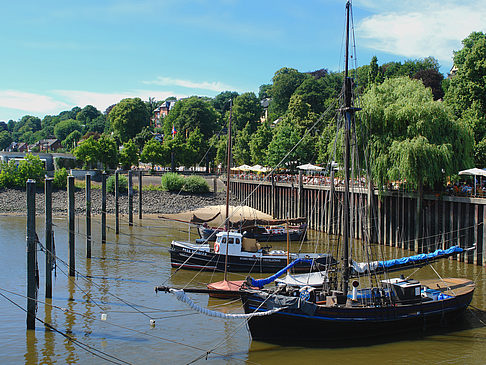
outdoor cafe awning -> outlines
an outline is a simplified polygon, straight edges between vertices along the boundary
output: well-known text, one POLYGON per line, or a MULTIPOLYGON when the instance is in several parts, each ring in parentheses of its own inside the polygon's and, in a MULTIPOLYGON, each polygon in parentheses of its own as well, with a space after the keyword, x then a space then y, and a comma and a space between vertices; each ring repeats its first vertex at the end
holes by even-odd
POLYGON ((470 168, 472 169, 463 170, 459 172, 459 175, 467 175, 482 176, 486 176, 486 170, 481 169, 477 168, 470 168))
POLYGON ((249 171, 251 170, 251 166, 244 164, 243 165, 236 167, 231 168, 232 171, 249 171))
POLYGON ((297 167, 297 168, 301 170, 314 171, 320 171, 325 169, 319 166, 313 165, 309 163, 307 164, 301 165, 297 167))

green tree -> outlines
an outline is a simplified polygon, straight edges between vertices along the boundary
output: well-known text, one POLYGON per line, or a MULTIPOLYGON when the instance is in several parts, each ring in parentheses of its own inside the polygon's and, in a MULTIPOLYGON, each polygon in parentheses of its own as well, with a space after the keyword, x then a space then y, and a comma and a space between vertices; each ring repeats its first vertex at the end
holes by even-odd
POLYGON ((134 140, 128 140, 123 146, 119 154, 119 160, 121 164, 124 169, 130 169, 132 165, 133 166, 138 166, 139 160, 139 150, 137 146, 133 141, 134 140))
POLYGON ((245 128, 237 132, 234 144, 232 153, 233 155, 233 159, 236 165, 247 164, 251 164, 251 153, 250 149, 249 144, 251 140, 251 134, 250 123, 248 123, 245 128))
POLYGON ((263 113, 263 109, 259 100, 253 92, 248 92, 240 95, 234 100, 232 117, 234 122, 235 129, 239 131, 248 126, 248 133, 251 135, 257 129, 259 121, 263 113))
POLYGON ((115 167, 118 163, 118 147, 114 139, 107 135, 102 135, 98 142, 98 146, 99 150, 98 159, 103 165, 106 171, 109 167, 115 167))
POLYGON ((475 108, 484 116, 486 113, 486 38, 482 37, 476 41, 468 51, 463 63, 456 74, 452 79, 448 88, 445 98, 446 102, 452 105, 457 115, 460 116, 475 104, 475 108))
POLYGON ((108 116, 111 123, 111 127, 115 133, 123 143, 131 139, 137 134, 146 126, 148 126, 150 122, 150 117, 145 104, 140 98, 125 98, 113 107, 108 116))
POLYGON ((295 91, 292 96, 290 100, 292 100, 292 97, 299 96, 301 97, 303 102, 309 105, 313 113, 321 114, 326 108, 325 99, 330 96, 326 93, 326 89, 322 79, 308 78, 307 77, 295 91))
POLYGON ((153 128, 149 126, 145 126, 133 139, 133 140, 136 145, 139 148, 140 152, 143 148, 146 142, 154 138, 154 135, 153 128))
POLYGON ((267 98, 271 98, 272 94, 272 84, 262 84, 259 88, 259 94, 258 96, 260 100, 267 98))
POLYGON ((145 143, 144 147, 140 156, 140 161, 146 163, 150 163, 153 172, 155 165, 165 165, 167 161, 167 151, 162 144, 154 139, 151 139, 145 143))
POLYGON ((469 55, 476 44, 482 40, 486 39, 486 35, 482 32, 472 32, 468 37, 462 40, 463 48, 458 51, 454 51, 454 65, 460 69, 464 64, 468 55, 469 55))
POLYGON ((205 138, 209 139, 213 134, 217 126, 217 112, 208 100, 193 96, 189 98, 180 100, 177 102, 167 117, 164 118, 163 129, 166 136, 172 135, 172 128, 174 127, 179 135, 181 134, 185 137, 186 133, 189 133, 197 128, 201 131, 205 138))
POLYGON ((217 95, 216 95, 212 101, 212 104, 215 110, 220 113, 221 116, 224 117, 227 111, 228 113, 230 106, 229 100, 233 100, 233 101, 239 96, 238 92, 232 91, 224 91, 217 95))
POLYGON ((37 131, 41 130, 41 120, 37 117, 27 115, 21 118, 19 122, 15 123, 13 132, 12 133, 13 140, 23 142, 31 143, 35 142, 30 139, 33 133, 37 132, 37 131))
POLYGON ((294 169, 298 164, 311 162, 314 152, 314 146, 312 146, 312 140, 308 134, 301 142, 301 134, 298 126, 285 118, 276 127, 272 140, 268 146, 267 159, 268 164, 273 167, 282 167, 286 166, 294 169))
POLYGON ((69 150, 73 149, 77 146, 76 145, 81 138, 82 137, 81 132, 77 131, 79 130, 75 130, 69 134, 64 140, 62 143, 63 147, 64 147, 69 150))
POLYGON ((386 80, 382 85, 375 85, 362 97, 363 109, 360 113, 362 130, 357 132, 359 143, 368 149, 368 161, 371 161, 371 173, 378 186, 383 186, 390 179, 403 179, 413 187, 420 191, 423 186, 433 187, 437 183, 443 182, 445 177, 456 173, 460 169, 471 166, 472 160, 472 136, 469 128, 463 123, 457 121, 445 104, 434 101, 430 89, 425 88, 422 82, 403 77, 386 80), (362 138, 367 135, 367 139, 362 138))
POLYGON ((272 102, 270 105, 272 112, 279 116, 285 113, 289 102, 292 95, 305 79, 310 76, 301 73, 295 69, 284 67, 275 72, 273 79, 272 90, 272 102))
POLYGON ((102 115, 102 113, 95 108, 95 107, 91 105, 87 105, 78 112, 75 119, 84 124, 88 123, 102 115))
POLYGON ((198 164, 205 162, 202 160, 206 151, 208 147, 208 144, 203 135, 197 127, 193 132, 190 133, 186 141, 184 157, 183 157, 182 161, 185 166, 194 166, 198 164))
POLYGON ((80 122, 77 121, 72 119, 69 119, 61 121, 55 126, 54 130, 54 134, 61 142, 65 140, 67 136, 76 130, 80 132, 82 131, 82 127, 80 123, 80 122))
POLYGON ((252 164, 259 164, 264 165, 266 162, 266 152, 269 145, 272 139, 272 132, 268 123, 262 123, 257 130, 252 136, 249 142, 250 151, 252 164))
POLYGON ((84 168, 92 168, 99 160, 99 145, 97 141, 91 136, 81 143, 74 149, 73 153, 77 159, 84 163, 84 168))
POLYGON ((0 132, 0 150, 4 150, 7 149, 12 142, 12 138, 9 132, 5 130, 4 130, 0 132))

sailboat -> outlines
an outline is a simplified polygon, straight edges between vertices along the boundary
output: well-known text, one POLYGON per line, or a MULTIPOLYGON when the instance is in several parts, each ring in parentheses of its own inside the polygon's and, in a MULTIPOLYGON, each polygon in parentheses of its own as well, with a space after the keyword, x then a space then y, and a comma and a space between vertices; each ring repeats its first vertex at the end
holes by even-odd
MULTIPOLYGON (((344 172, 343 224, 342 259, 336 268, 308 276, 297 278, 288 277, 270 289, 247 290, 241 293, 245 314, 262 314, 251 316, 248 321, 248 326, 253 339, 276 342, 318 341, 322 347, 337 341, 341 344, 351 341, 362 341, 376 336, 391 338, 396 333, 406 331, 421 333, 426 329, 454 318, 464 311, 472 301, 475 285, 472 280, 457 278, 442 278, 418 281, 405 276, 391 277, 387 275, 396 270, 429 264, 437 259, 464 252, 462 248, 455 246, 443 252, 414 256, 403 259, 370 262, 358 264, 351 259, 350 242, 350 140, 355 113, 360 109, 353 106, 352 93, 352 81, 348 74, 350 16, 352 3, 348 0, 346 4, 346 49, 344 83, 344 94, 340 113, 344 120, 343 142, 344 172), (368 287, 360 288, 365 283, 368 287)), ((253 280, 249 283, 258 286, 258 281, 253 280)))
MULTIPOLYGON (((231 154, 232 108, 231 106, 228 124, 227 167, 225 230, 217 233, 215 243, 211 246, 208 241, 197 243, 177 241, 172 241, 169 251, 171 258, 171 266, 175 268, 192 269, 204 271, 219 271, 224 273, 224 280, 206 285, 211 296, 227 297, 233 293, 238 293, 246 281, 229 281, 227 277, 229 271, 234 272, 247 272, 274 273, 289 265, 289 257, 293 262, 292 269, 297 272, 303 272, 323 270, 336 262, 332 256, 328 254, 305 253, 293 254, 280 250, 271 250, 267 248, 262 248, 256 240, 246 237, 242 233, 230 230, 229 197, 231 154)), ((287 234, 290 231, 287 226, 287 234)))

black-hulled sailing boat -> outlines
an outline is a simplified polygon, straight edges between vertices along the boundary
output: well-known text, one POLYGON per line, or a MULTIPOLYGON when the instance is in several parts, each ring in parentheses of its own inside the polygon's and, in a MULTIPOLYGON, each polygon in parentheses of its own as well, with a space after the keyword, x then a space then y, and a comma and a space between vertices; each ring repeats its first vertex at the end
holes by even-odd
MULTIPOLYGON (((336 341, 362 341, 376 336, 392 338, 390 334, 405 331, 416 331, 420 334, 425 329, 456 316, 465 310, 471 301, 475 287, 473 281, 456 278, 443 278, 418 281, 402 277, 389 278, 387 269, 396 266, 393 260, 376 262, 360 267, 364 270, 354 268, 350 255, 350 206, 349 202, 350 182, 350 138, 355 113, 358 109, 353 106, 352 93, 352 81, 348 74, 349 31, 351 4, 349 0, 346 4, 346 50, 344 88, 344 95, 340 113, 344 120, 344 155, 345 192, 343 202, 343 258, 339 270, 325 272, 323 281, 317 285, 292 285, 284 282, 272 289, 266 290, 250 290, 241 294, 245 313, 266 312, 277 309, 273 314, 251 317, 247 323, 253 339, 279 342, 318 341, 321 346, 325 346, 336 341), (360 290, 360 285, 366 283, 371 286, 360 290), (353 276, 352 287, 350 290, 350 283, 353 276)), ((428 258, 417 258, 416 262, 427 263, 428 258)), ((429 256, 431 259, 448 256, 444 255, 429 256)), ((463 251, 459 247, 450 254, 463 251)), ((396 264, 400 267, 400 261, 396 264)))

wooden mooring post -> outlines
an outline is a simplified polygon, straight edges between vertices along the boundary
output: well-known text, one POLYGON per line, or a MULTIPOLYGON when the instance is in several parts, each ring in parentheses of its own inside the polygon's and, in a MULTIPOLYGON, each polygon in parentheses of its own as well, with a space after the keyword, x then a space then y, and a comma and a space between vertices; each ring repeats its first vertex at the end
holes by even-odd
POLYGON ((106 179, 107 175, 105 171, 102 174, 102 201, 101 222, 101 242, 102 244, 106 244, 106 202, 107 198, 106 179))
POLYGON ((87 258, 91 258, 91 176, 90 174, 86 174, 85 178, 85 182, 86 208, 86 256, 87 258))
POLYGON ((27 194, 27 252, 27 317, 26 319, 27 329, 35 329, 36 306, 37 292, 36 269, 36 243, 35 220, 35 206, 36 184, 35 180, 29 179, 26 184, 27 194))
POLYGON ((139 220, 142 220, 142 185, 143 187, 142 180, 143 172, 140 170, 138 174, 138 199, 139 207, 138 212, 139 216, 139 220))
POLYGON ((115 173, 115 234, 119 235, 119 170, 116 170, 115 173))
POLYGON ((68 178, 68 233, 69 255, 69 276, 75 276, 75 201, 74 188, 75 190, 74 181, 74 176, 70 175, 68 178))
POLYGON ((53 242, 52 219, 52 185, 53 179, 46 177, 45 182, 45 246, 46 250, 45 273, 46 278, 45 289, 45 298, 52 298, 52 279, 53 257, 53 242))
POLYGON ((128 220, 129 226, 133 226, 133 189, 132 172, 130 169, 128 172, 128 220))

